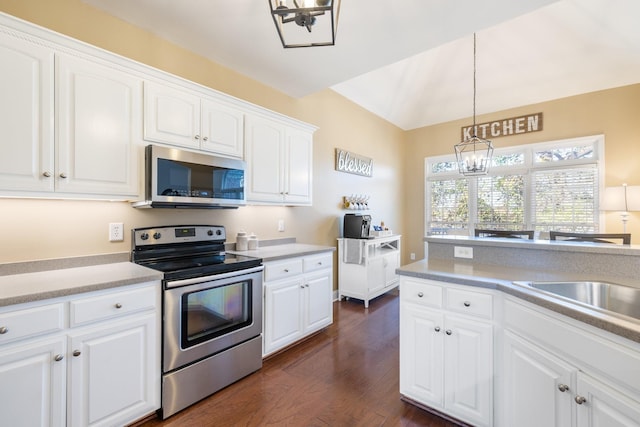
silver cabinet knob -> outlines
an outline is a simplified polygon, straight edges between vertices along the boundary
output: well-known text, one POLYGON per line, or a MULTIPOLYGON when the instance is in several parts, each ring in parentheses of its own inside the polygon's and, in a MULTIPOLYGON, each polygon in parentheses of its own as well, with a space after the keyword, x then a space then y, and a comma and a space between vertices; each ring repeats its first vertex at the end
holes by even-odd
POLYGON ((302 289, 306 288, 305 287, 304 283, 303 285, 300 285, 301 290, 302 289))
POLYGON ((64 358, 65 357, 61 354, 57 354, 54 358, 54 360, 58 362, 63 360, 64 358))
POLYGON ((284 272, 287 273, 289 272, 289 269, 284 269, 284 272))
POLYGON ((1 328, 0 326, 0 334, 5 334, 9 331, 7 327, 6 326, 2 326, 1 328))
POLYGON ((197 140, 201 139, 200 138, 200 135, 196 135, 193 137, 197 140))
POLYGON ((77 357, 81 355, 81 351, 79 350, 74 350, 72 354, 75 357, 77 357))
POLYGON ((60 178, 65 179, 68 177, 66 173, 63 172, 59 174, 60 178))
POLYGON ((444 332, 448 335, 452 335, 452 331, 451 330, 447 330, 444 332))
POLYGON ((122 308, 122 304, 120 303, 116 303, 115 306, 116 309, 118 309, 122 308))
POLYGON ((585 403, 586 403, 587 399, 585 397, 578 395, 574 399, 577 404, 581 405, 585 403))
POLYGON ((468 301, 466 301, 463 303, 465 307, 470 307, 471 303, 468 301))
POLYGON ((424 296, 423 292, 420 292, 417 294, 419 298, 422 298, 424 296))
POLYGON ((558 390, 561 392, 565 392, 569 390, 569 386, 565 384, 559 384, 558 386, 558 390))
POLYGON ((42 175, 47 178, 51 177, 51 173, 48 171, 44 171, 42 175))
POLYGON ((435 332, 440 332, 441 328, 438 326, 437 326, 434 328, 435 332))
POLYGON ((203 137, 203 141, 208 141, 208 137, 204 136, 206 137, 203 137))

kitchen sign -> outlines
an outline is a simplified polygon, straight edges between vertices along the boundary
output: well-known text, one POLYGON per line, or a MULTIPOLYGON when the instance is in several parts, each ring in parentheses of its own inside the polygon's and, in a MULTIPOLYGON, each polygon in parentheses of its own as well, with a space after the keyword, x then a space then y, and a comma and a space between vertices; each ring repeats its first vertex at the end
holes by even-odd
POLYGON ((349 173, 368 177, 372 177, 373 160, 369 158, 337 148, 336 149, 336 164, 335 168, 337 171, 349 173))
MULTIPOLYGON (((543 130, 543 112, 533 114, 499 120, 478 124, 476 124, 476 136, 485 139, 492 139, 505 136, 509 136, 541 131, 543 130)), ((461 127, 461 141, 469 139, 474 135, 473 126, 461 127)))

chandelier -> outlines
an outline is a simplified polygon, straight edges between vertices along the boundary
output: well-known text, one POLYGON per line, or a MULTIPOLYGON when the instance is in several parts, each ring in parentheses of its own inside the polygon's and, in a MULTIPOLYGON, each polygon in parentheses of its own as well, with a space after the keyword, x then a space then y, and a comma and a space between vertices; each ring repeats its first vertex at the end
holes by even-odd
POLYGON ((284 48, 290 48, 324 46, 334 46, 341 0, 268 0, 273 20, 284 48))
POLYGON ((491 162, 493 151, 492 141, 477 137, 476 128, 476 35, 474 32, 473 69, 473 119, 472 136, 459 143, 454 146, 459 172, 466 176, 484 175, 488 172, 491 162))

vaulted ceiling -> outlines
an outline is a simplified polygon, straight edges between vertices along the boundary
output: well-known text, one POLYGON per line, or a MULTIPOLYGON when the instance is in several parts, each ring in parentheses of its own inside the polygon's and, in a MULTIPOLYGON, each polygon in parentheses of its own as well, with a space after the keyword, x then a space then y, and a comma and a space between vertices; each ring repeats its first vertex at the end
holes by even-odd
POLYGON ((84 0, 85 2, 205 57, 296 98, 329 88, 403 129, 407 130, 471 116, 473 107, 473 33, 477 32, 477 110, 479 114, 640 82, 640 0, 398 0, 394 1, 342 0, 336 46, 293 49, 283 49, 269 12, 268 0, 84 0))

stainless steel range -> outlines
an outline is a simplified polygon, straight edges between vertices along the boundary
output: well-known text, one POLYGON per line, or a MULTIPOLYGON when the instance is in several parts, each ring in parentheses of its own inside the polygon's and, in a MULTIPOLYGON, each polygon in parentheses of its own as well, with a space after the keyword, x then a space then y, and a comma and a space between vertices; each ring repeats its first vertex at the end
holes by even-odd
POLYGON ((187 225, 132 229, 132 262, 164 272, 163 288, 162 357, 162 405, 160 416, 164 419, 262 367, 262 260, 258 258, 227 254, 224 247, 226 235, 224 226, 204 225, 187 225))

